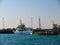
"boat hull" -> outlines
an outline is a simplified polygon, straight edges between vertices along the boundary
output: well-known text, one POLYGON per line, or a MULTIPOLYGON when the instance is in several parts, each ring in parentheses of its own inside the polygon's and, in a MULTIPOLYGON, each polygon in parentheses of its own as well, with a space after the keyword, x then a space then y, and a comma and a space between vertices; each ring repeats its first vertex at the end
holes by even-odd
POLYGON ((34 32, 32 30, 28 29, 24 30, 20 29, 17 29, 15 33, 20 34, 32 34, 34 32))

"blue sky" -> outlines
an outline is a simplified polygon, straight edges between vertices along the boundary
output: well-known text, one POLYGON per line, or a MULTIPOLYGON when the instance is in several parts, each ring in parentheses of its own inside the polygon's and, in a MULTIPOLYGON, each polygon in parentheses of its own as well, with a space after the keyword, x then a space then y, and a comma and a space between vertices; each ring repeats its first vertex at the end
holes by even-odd
POLYGON ((1 29, 3 24, 2 23, 3 21, 2 20, 3 16, 5 18, 4 23, 5 21, 5 28, 10 28, 17 27, 19 23, 19 20, 22 19, 22 21, 25 25, 26 23, 26 27, 31 27, 31 17, 33 17, 33 28, 37 28, 38 26, 38 19, 40 15, 41 23, 41 28, 52 28, 52 21, 53 19, 55 23, 60 24, 60 1, 58 0, 0 0, 0 27, 1 29))

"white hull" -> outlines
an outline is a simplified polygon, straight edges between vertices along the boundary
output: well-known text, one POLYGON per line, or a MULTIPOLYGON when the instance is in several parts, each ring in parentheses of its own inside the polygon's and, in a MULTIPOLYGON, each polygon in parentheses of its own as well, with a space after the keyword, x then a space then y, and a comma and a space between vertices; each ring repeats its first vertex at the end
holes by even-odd
POLYGON ((21 29, 17 29, 15 33, 20 34, 32 34, 34 32, 32 30, 28 29, 25 30, 21 29))

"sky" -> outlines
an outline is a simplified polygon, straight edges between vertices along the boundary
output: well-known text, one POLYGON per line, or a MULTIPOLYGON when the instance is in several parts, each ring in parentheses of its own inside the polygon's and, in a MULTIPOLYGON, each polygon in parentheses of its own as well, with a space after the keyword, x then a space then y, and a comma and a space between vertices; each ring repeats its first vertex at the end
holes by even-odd
POLYGON ((15 28, 19 25, 20 21, 21 18, 22 22, 27 26, 25 27, 31 27, 31 17, 33 18, 32 21, 33 19, 32 23, 32 27, 35 28, 39 27, 39 20, 38 20, 40 16, 41 24, 41 28, 44 29, 52 28, 53 26, 53 19, 55 24, 56 23, 60 25, 60 0, 0 0, 0 29, 3 28, 3 16, 4 18, 4 27, 7 28, 15 28))

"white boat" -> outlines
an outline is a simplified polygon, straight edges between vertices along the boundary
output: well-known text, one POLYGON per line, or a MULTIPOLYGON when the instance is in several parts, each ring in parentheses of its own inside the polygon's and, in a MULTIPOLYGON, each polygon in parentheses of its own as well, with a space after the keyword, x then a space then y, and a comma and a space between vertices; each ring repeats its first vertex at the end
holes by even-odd
POLYGON ((17 34, 32 34, 34 32, 30 29, 18 29, 14 32, 17 34))
POLYGON ((34 32, 29 28, 25 27, 25 24, 22 24, 22 21, 20 19, 20 25, 17 25, 19 26, 15 29, 18 29, 13 33, 22 34, 32 34, 34 32))

